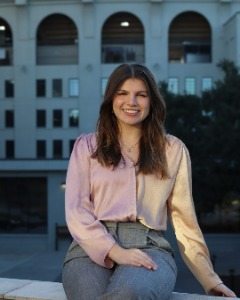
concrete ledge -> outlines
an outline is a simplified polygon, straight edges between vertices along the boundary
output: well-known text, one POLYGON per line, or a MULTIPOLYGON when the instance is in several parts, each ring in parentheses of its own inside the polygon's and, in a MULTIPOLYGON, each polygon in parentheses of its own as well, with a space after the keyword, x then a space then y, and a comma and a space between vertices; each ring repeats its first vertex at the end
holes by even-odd
MULTIPOLYGON (((15 300, 67 300, 66 296, 63 289, 62 284, 57 282, 38 281, 24 280, 16 279, 0 278, 0 300, 8 299, 15 300)), ((232 298, 209 296, 192 294, 176 293, 174 292, 170 300, 216 300, 216 299, 220 300, 227 299, 225 300, 235 299, 235 300, 240 298, 232 298)))

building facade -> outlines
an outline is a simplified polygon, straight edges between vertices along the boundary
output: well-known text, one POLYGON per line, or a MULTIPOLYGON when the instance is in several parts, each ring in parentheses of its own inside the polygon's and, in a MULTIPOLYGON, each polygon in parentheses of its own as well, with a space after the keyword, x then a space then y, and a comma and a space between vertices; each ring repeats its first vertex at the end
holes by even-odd
MULTIPOLYGON (((199 94, 213 85, 222 75, 217 67, 217 63, 224 58, 230 59, 240 66, 240 0, 124 0, 120 1, 108 0, 0 0, 0 240, 1 246, 6 250, 18 241, 28 241, 28 247, 39 249, 54 249, 55 224, 65 224, 64 207, 64 185, 69 156, 76 137, 82 133, 94 131, 100 105, 109 74, 119 63, 144 63, 154 74, 158 82, 167 81, 169 90, 174 93, 199 94)), ((18 247, 25 247, 22 242, 18 247)))

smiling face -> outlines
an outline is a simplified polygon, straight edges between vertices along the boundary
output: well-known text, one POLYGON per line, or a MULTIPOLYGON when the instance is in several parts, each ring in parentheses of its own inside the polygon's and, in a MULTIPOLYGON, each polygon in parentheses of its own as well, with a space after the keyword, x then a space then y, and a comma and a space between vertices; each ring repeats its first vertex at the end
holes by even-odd
POLYGON ((148 90, 146 84, 141 79, 133 78, 129 78, 124 82, 116 92, 113 98, 113 110, 116 117, 118 121, 119 127, 128 126, 136 126, 140 128, 144 119, 148 116, 150 109, 150 99, 148 90))

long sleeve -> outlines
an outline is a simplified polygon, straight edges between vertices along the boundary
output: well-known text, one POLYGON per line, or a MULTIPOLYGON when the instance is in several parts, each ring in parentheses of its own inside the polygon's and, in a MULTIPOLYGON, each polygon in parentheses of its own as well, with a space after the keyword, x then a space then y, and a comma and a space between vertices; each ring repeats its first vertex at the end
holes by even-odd
POLYGON ((175 232, 181 254, 185 262, 196 278, 201 284, 205 290, 207 292, 222 282, 218 275, 214 272, 207 247, 197 221, 192 195, 191 163, 187 148, 183 144, 179 167, 177 173, 175 184, 171 196, 168 200, 168 204, 171 221, 175 232))
POLYGON ((83 249, 89 256, 94 261, 100 265, 110 268, 113 266, 113 262, 107 256, 107 254, 116 241, 112 237, 107 231, 105 227, 94 217, 93 208, 93 203, 91 200, 91 195, 90 188, 91 184, 90 179, 90 167, 91 163, 90 152, 90 145, 87 137, 82 135, 77 140, 74 146, 70 159, 67 174, 66 182, 65 205, 66 219, 69 230, 73 238, 83 249))

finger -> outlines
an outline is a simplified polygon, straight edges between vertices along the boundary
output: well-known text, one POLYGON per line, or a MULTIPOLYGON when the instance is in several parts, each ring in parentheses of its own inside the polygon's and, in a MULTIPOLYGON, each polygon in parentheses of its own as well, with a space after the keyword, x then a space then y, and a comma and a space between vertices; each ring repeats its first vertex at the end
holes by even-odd
POLYGON ((235 293, 227 287, 224 285, 222 284, 220 285, 214 289, 212 290, 212 294, 216 295, 214 296, 233 297, 233 298, 237 297, 235 293))
POLYGON ((145 267, 148 267, 146 268, 151 269, 156 270, 157 268, 157 264, 153 261, 151 257, 144 253, 146 256, 146 261, 145 259, 146 264, 145 267))
POLYGON ((157 265, 156 264, 152 259, 152 258, 145 253, 139 249, 132 249, 133 256, 132 257, 132 264, 135 266, 142 266, 148 269, 156 270, 157 269, 157 265))
POLYGON ((236 297, 236 295, 233 291, 228 288, 229 287, 224 286, 224 290, 222 294, 222 296, 231 297, 236 297))
POLYGON ((141 260, 141 265, 146 268, 148 269, 157 270, 157 266, 155 262, 149 257, 145 258, 141 260))
POLYGON ((144 267, 146 267, 148 269, 157 270, 157 264, 153 261, 151 257, 144 253, 146 258, 145 257, 144 263, 144 267))
POLYGON ((228 291, 224 293, 221 295, 223 296, 236 298, 234 297, 237 297, 235 293, 231 291, 228 291))

